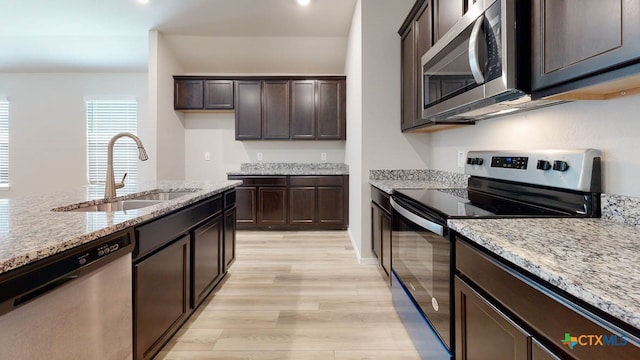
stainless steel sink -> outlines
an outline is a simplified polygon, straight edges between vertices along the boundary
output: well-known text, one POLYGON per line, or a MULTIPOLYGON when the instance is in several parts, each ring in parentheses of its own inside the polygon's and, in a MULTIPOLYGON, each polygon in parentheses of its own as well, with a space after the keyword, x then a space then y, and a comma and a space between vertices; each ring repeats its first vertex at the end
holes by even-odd
POLYGON ((170 191, 158 190, 143 194, 127 196, 123 199, 115 201, 106 201, 97 203, 92 202, 73 204, 52 209, 52 211, 75 212, 108 212, 132 210, 151 206, 188 195, 200 190, 201 189, 191 189, 183 191, 170 191))

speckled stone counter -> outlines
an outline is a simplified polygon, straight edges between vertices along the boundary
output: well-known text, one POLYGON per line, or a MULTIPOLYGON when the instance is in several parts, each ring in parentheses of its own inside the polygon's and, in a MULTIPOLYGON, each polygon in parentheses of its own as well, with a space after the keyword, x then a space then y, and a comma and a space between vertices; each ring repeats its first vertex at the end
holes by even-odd
POLYGON ((640 329, 640 231, 633 227, 599 219, 469 219, 467 220, 449 220, 448 224, 454 230, 499 256, 557 287, 633 326, 640 329))
POLYGON ((239 171, 232 171, 227 173, 227 175, 237 175, 241 176, 260 175, 349 175, 349 166, 343 163, 242 163, 239 171))
POLYGON ((146 193, 159 189, 163 191, 189 191, 186 195, 151 206, 132 210, 109 212, 78 212, 50 211, 54 208, 63 208, 69 205, 82 202, 99 203, 98 199, 103 197, 104 186, 91 186, 80 188, 74 191, 55 193, 42 196, 11 199, 0 199, 0 206, 5 210, 0 213, 0 274, 80 245, 118 231, 153 219, 175 210, 239 185, 242 181, 203 182, 170 181, 141 184, 132 188, 127 187, 117 190, 118 198, 124 200, 141 192, 146 193))
POLYGON ((392 194, 394 189, 420 189, 424 188, 437 189, 466 188, 468 176, 463 174, 424 169, 406 169, 404 170, 370 170, 369 179, 369 184, 374 186, 388 194, 392 194))

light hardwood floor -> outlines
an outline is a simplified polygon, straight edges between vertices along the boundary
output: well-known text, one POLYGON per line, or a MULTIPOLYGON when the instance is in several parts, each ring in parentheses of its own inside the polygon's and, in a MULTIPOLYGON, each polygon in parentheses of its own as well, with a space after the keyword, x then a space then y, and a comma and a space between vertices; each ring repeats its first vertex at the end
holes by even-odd
POLYGON ((392 306, 390 291, 374 265, 359 265, 346 232, 244 232, 237 233, 237 260, 230 270, 225 283, 211 295, 159 354, 155 359, 256 359, 329 360, 382 359, 412 360, 420 358, 392 306))

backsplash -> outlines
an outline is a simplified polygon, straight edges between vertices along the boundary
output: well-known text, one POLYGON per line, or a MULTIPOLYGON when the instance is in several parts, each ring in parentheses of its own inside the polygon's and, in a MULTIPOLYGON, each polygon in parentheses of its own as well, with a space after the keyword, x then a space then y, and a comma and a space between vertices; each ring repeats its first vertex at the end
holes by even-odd
POLYGON ((469 176, 464 174, 437 170, 421 169, 402 169, 400 170, 370 170, 369 175, 369 180, 399 180, 403 181, 420 180, 425 180, 444 183, 464 187, 466 187, 469 176))

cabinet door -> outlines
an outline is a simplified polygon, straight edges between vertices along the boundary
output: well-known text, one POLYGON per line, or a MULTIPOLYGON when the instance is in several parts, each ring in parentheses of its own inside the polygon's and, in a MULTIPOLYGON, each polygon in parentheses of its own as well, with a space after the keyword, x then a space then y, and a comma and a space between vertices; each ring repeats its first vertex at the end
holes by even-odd
POLYGON ((529 350, 530 336, 521 328, 456 276, 455 281, 455 300, 456 304, 455 315, 456 343, 455 353, 457 359, 465 360, 480 359, 500 359, 529 360, 529 350))
POLYGON ((257 187, 236 187, 236 198, 237 220, 238 223, 257 224, 257 187))
POLYGON ((317 223, 316 212, 316 188, 313 186, 309 186, 305 187, 291 187, 289 190, 289 224, 294 225, 313 225, 317 223))
POLYGON ((203 80, 174 80, 174 109, 178 110, 201 109, 203 108, 203 80))
POLYGON ((376 257, 378 259, 378 263, 380 263, 381 247, 381 239, 382 233, 381 228, 380 217, 381 210, 379 206, 373 202, 371 204, 371 248, 372 252, 376 257))
POLYGON ((401 111, 401 128, 404 130, 412 127, 417 117, 417 90, 416 81, 417 77, 416 70, 418 67, 416 63, 415 40, 415 32, 412 26, 409 26, 407 30, 401 39, 401 91, 402 104, 401 111))
POLYGON ((386 212, 380 211, 380 220, 381 242, 380 248, 381 252, 380 259, 380 265, 382 270, 387 277, 390 285, 390 279, 392 263, 392 259, 391 248, 392 250, 391 237, 392 232, 391 223, 391 218, 386 212))
POLYGON ((234 206, 233 208, 227 209, 224 214, 224 233, 223 235, 224 247, 223 251, 224 255, 223 269, 223 273, 226 273, 235 260, 236 256, 236 214, 236 209, 234 206))
POLYGON ((265 225, 285 225, 287 222, 287 187, 260 187, 258 190, 258 224, 265 225))
POLYGON ((345 224, 345 211, 344 207, 345 197, 345 192, 343 187, 327 187, 319 186, 317 190, 318 206, 318 220, 320 224, 345 224))
POLYGON ((549 349, 537 341, 538 340, 533 339, 532 344, 532 353, 531 360, 561 360, 561 358, 556 355, 549 349))
POLYGON ((204 82, 204 109, 234 109, 234 80, 208 80, 204 82))
POLYGON ((346 98, 345 93, 345 81, 339 80, 317 80, 317 101, 316 105, 317 111, 317 134, 316 138, 319 140, 342 140, 346 139, 345 131, 346 129, 346 112, 345 105, 346 98))
POLYGON ((427 0, 419 11, 414 22, 416 58, 415 63, 415 77, 416 85, 415 104, 416 108, 415 117, 417 119, 421 118, 422 114, 423 91, 422 70, 422 56, 432 47, 432 18, 430 2, 427 0))
POLYGON ((297 81, 291 81, 291 134, 293 139, 314 139, 316 136, 316 115, 315 108, 316 100, 315 91, 316 81, 312 80, 301 80, 297 81))
POLYGON ((596 0, 567 0, 563 1, 545 0, 534 0, 533 5, 533 90, 539 89, 600 72, 640 57, 640 1, 613 0, 606 1, 596 0))
POLYGON ((236 105, 235 109, 236 131, 236 140, 258 140, 262 137, 261 100, 261 81, 236 81, 236 105))
POLYGON ((263 126, 263 139, 290 139, 290 134, 289 99, 290 99, 289 88, 289 81, 274 81, 264 81, 263 88, 262 116, 263 126))
POLYGON ((452 28, 459 19, 464 15, 464 11, 466 6, 467 0, 434 0, 434 43, 441 38, 442 38, 445 33, 452 28))
POLYGON ((196 308, 206 297, 219 281, 222 277, 222 242, 223 228, 222 215, 217 215, 213 219, 209 220, 199 227, 191 232, 191 262, 192 272, 191 295, 192 308, 196 308))
POLYGON ((148 359, 157 352, 173 333, 187 318, 189 311, 189 236, 184 236, 145 260, 133 265, 134 297, 134 350, 136 359, 148 359))

